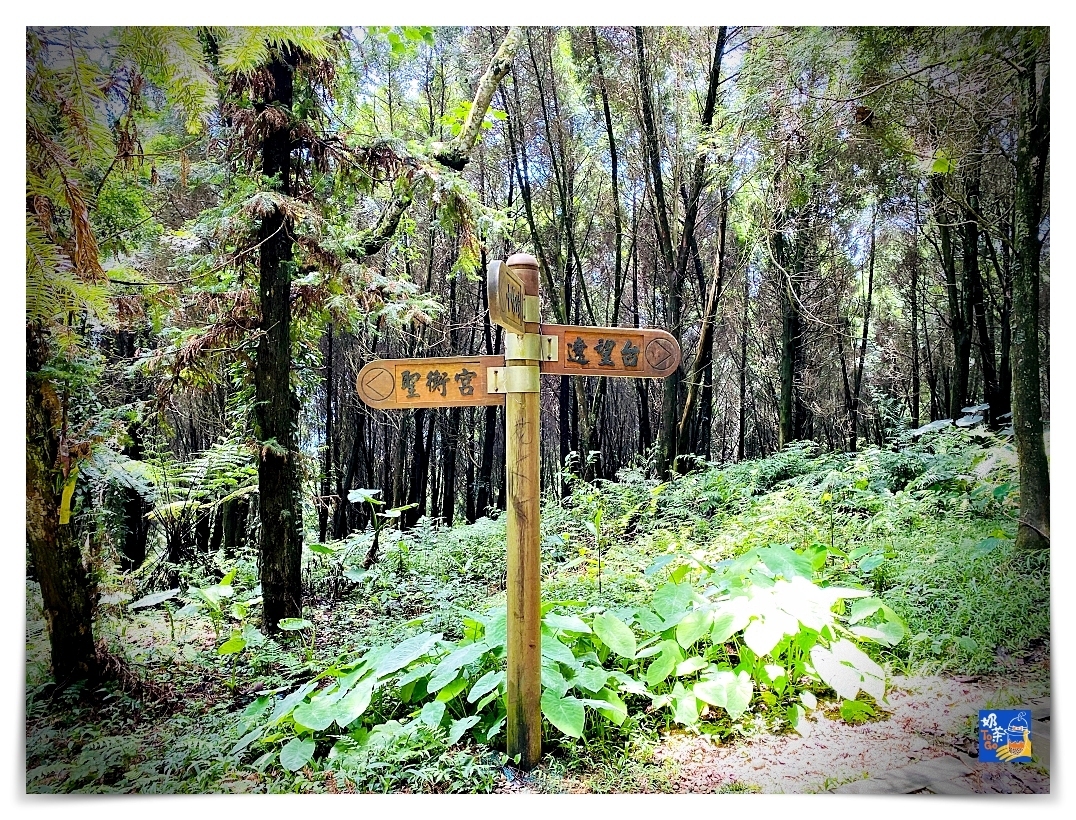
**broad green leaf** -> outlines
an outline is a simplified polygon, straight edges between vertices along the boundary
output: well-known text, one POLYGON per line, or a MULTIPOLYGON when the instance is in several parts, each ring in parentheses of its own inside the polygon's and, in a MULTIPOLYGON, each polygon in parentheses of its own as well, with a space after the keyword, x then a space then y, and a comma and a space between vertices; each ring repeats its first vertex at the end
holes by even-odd
POLYGON ((811 579, 813 572, 811 559, 794 551, 786 545, 774 545, 759 549, 759 556, 768 569, 775 575, 780 575, 789 580, 797 576, 811 579))
POLYGON ((369 577, 373 577, 374 573, 370 570, 365 570, 360 567, 350 567, 344 570, 344 577, 351 581, 358 583, 369 577))
POLYGON ((451 724, 448 736, 448 745, 450 746, 458 742, 466 731, 480 721, 481 716, 477 715, 471 715, 455 721, 451 724))
POLYGON ((486 624, 484 634, 484 641, 490 649, 495 649, 506 646, 507 640, 507 618, 505 610, 500 610, 491 616, 486 624))
POLYGON ((438 693, 436 699, 442 701, 446 702, 454 698, 467 688, 469 681, 466 676, 461 676, 441 689, 438 693))
POLYGON ((709 704, 723 708, 727 707, 728 697, 728 685, 733 676, 730 671, 723 671, 708 679, 697 681, 692 685, 692 690, 695 697, 709 704))
POLYGON ((542 657, 562 663, 572 668, 577 668, 579 664, 571 649, 559 640, 552 632, 542 635, 541 648, 541 653, 542 657))
POLYGON ((740 671, 733 682, 727 687, 727 702, 726 709, 731 719, 736 720, 744 713, 749 706, 754 689, 753 681, 746 671, 740 671))
POLYGON ((296 772, 309 762, 314 753, 316 745, 313 739, 302 740, 296 736, 280 750, 281 765, 289 771, 296 772))
POLYGON ((441 633, 434 634, 426 632, 408 639, 395 646, 380 659, 377 665, 375 673, 377 677, 383 678, 401 669, 428 652, 442 637, 441 633))
POLYGON ((540 675, 543 689, 554 692, 559 697, 563 696, 572 686, 564 677, 556 663, 552 662, 547 664, 542 664, 540 675))
POLYGON ((848 724, 855 724, 864 722, 870 717, 876 714, 875 710, 868 704, 864 702, 852 699, 845 699, 840 708, 840 715, 848 724))
POLYGON ((663 619, 667 620, 673 616, 682 614, 689 607, 693 597, 693 591, 689 583, 678 584, 666 583, 655 592, 652 603, 654 609, 663 619))
POLYGON ((744 631, 744 642, 757 656, 761 657, 769 655, 785 636, 799 631, 799 625, 797 620, 779 609, 770 608, 762 616, 750 622, 744 631))
POLYGON ((631 629, 612 613, 605 612, 595 616, 593 629, 596 635, 601 640, 613 651, 625 658, 634 659, 637 645, 635 636, 631 629))
POLYGON ((708 663, 704 658, 697 656, 692 656, 677 665, 675 672, 677 677, 681 677, 693 674, 707 667, 708 663))
POLYGON ((240 716, 244 719, 248 719, 260 715, 268 706, 271 699, 269 695, 262 695, 250 703, 244 710, 240 716))
POLYGON ((443 718, 446 710, 446 706, 444 702, 434 700, 426 703, 422 708, 418 717, 419 721, 432 728, 438 726, 443 718))
POLYGON ((634 618, 636 623, 644 630, 648 632, 660 632, 664 630, 664 621, 649 608, 641 607, 634 610, 634 618))
POLYGON ((582 735, 585 719, 583 703, 576 698, 570 696, 560 697, 550 690, 546 690, 542 696, 540 704, 542 714, 559 730, 570 737, 578 738, 582 735))
POLYGON ((599 691, 607 683, 609 676, 609 672, 601 667, 583 666, 575 675, 571 680, 571 685, 593 693, 599 691))
POLYGON ((245 750, 248 746, 262 735, 264 727, 257 727, 244 735, 230 750, 228 754, 236 755, 245 750))
POLYGON ((352 690, 335 704, 335 710, 334 719, 339 726, 345 729, 365 712, 371 701, 372 691, 374 682, 374 678, 366 678, 358 683, 352 690))
POLYGON ((375 497, 382 491, 379 489, 353 489, 348 492, 348 500, 353 503, 362 503, 383 504, 384 502, 375 497))
POLYGON ((647 683, 652 687, 656 686, 663 681, 671 674, 683 657, 681 650, 676 642, 670 640, 662 641, 662 652, 650 665, 647 670, 646 677, 647 683))
POLYGON ((886 646, 892 646, 899 642, 904 636, 904 630, 902 625, 886 621, 876 627, 860 626, 854 626, 850 628, 851 632, 856 635, 886 646))
POLYGON ((480 699, 475 707, 476 712, 480 712, 495 699, 500 696, 500 691, 493 690, 480 699))
POLYGON ((278 627, 284 631, 298 631, 314 627, 313 623, 307 619, 299 618, 285 618, 278 621, 278 627))
POLYGON ((574 615, 563 615, 553 612, 551 612, 544 616, 543 620, 546 625, 552 629, 562 630, 589 634, 593 631, 582 619, 574 615))
POLYGON ((319 543, 312 543, 307 545, 312 552, 324 555, 332 555, 336 552, 333 548, 319 543))
POLYGON ((432 693, 437 691, 454 679, 458 670, 480 658, 488 649, 484 641, 465 645, 454 650, 441 660, 436 668, 427 685, 427 692, 432 693))
POLYGON ((691 726, 698 723, 699 713, 698 701, 694 694, 684 688, 681 683, 677 682, 671 694, 674 708, 674 720, 684 725, 691 726))
POLYGON ((851 624, 855 624, 873 614, 883 606, 883 602, 876 598, 862 598, 854 601, 850 607, 848 621, 851 624))
POLYGON ((864 572, 871 572, 883 563, 885 560, 885 556, 879 553, 874 553, 863 558, 859 563, 859 568, 864 572))
POLYGON ((878 701, 884 700, 884 671, 852 642, 844 638, 833 643, 828 649, 820 645, 813 647, 810 652, 811 661, 821 680, 843 698, 854 701, 860 689, 864 690, 878 701))
POLYGON ((134 610, 153 606, 175 597, 180 593, 180 588, 153 593, 137 600, 128 605, 128 610, 134 610))
POLYGON ((604 701, 606 705, 597 705, 595 708, 614 725, 621 726, 629 713, 626 705, 622 699, 614 692, 607 688, 603 688, 595 693, 595 699, 599 701, 604 701))
POLYGON ((680 646, 685 649, 689 648, 704 635, 709 631, 711 625, 712 613, 710 609, 694 609, 686 614, 676 627, 676 639, 680 646))
POLYGON ((276 723, 291 713, 295 706, 307 696, 317 685, 317 681, 310 681, 279 701, 274 708, 269 720, 270 725, 276 723))
POLYGON ((651 563, 644 571, 644 576, 650 576, 655 574, 672 562, 678 557, 674 555, 666 554, 660 556, 651 563))
POLYGON ((247 642, 238 631, 234 631, 229 639, 218 648, 218 655, 225 655, 234 654, 242 651, 247 646, 247 642))
POLYGON ((505 681, 506 675, 505 670, 491 670, 478 679, 470 691, 467 697, 467 702, 472 703, 496 689, 505 681))
POLYGON ((710 639, 714 645, 718 645, 722 644, 730 638, 735 632, 735 622, 736 618, 734 613, 729 611, 720 611, 714 615, 710 639))
POLYGON ((1003 543, 1003 539, 992 536, 980 540, 972 550, 971 557, 976 559, 988 554, 996 549, 999 545, 1003 543))
POLYGON ((305 701, 296 706, 292 714, 293 719, 300 725, 312 730, 319 731, 326 729, 334 720, 339 712, 337 704, 342 698, 322 695, 310 701, 305 701))
POLYGON ((397 686, 401 688, 420 679, 429 675, 436 668, 435 664, 426 663, 413 667, 405 674, 399 677, 397 681, 397 686))
POLYGON ((786 714, 789 722, 793 729, 802 736, 806 737, 810 735, 813 728, 813 724, 806 716, 803 707, 798 704, 794 704, 789 706, 786 714))
POLYGON ((609 676, 618 682, 620 691, 626 692, 642 696, 650 696, 651 694, 644 684, 621 670, 615 669, 609 671, 609 676))
POLYGON ((741 671, 738 675, 727 669, 718 672, 709 679, 696 682, 692 688, 695 697, 705 702, 725 709, 733 720, 738 719, 748 706, 753 692, 753 682, 747 672, 741 671))

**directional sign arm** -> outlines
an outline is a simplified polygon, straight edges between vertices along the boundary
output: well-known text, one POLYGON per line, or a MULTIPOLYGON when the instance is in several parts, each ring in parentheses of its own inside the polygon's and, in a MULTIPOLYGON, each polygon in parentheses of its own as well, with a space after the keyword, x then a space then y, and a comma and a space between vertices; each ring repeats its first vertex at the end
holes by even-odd
POLYGON ((672 335, 663 330, 648 328, 615 328, 544 324, 542 328, 543 338, 555 337, 556 360, 541 361, 541 372, 547 374, 649 378, 663 378, 674 372, 681 360, 680 346, 672 335))
POLYGON ((505 403, 504 392, 491 393, 488 374, 490 368, 503 368, 505 364, 504 356, 460 357, 400 359, 385 359, 371 361, 360 370, 357 379, 357 390, 361 399, 367 404, 379 409, 400 409, 430 407, 500 405, 505 403))

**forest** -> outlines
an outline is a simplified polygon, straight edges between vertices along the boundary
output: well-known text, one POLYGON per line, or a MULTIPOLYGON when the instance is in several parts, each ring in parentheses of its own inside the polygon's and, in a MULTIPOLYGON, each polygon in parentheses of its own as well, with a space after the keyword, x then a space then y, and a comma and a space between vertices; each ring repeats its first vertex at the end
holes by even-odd
MULTIPOLYGON (((26 29, 26 318, 25 787, 26 793, 540 793, 679 792, 1041 793, 1050 791, 1050 32, 1048 28, 715 26, 30 27, 26 29), (559 340, 566 361, 612 363, 607 336, 659 332, 681 356, 664 379, 534 373, 541 598, 533 602, 535 759, 515 754, 512 585, 518 459, 508 401, 379 410, 363 399, 362 368, 385 359, 516 360, 524 338, 500 321, 486 279, 529 258, 538 276, 530 328, 577 327, 559 340), (978 710, 1019 710, 1024 731, 986 763, 978 710)), ((466 368, 441 394, 471 395, 466 368)), ((626 341, 615 362, 634 366, 640 351, 626 341)))

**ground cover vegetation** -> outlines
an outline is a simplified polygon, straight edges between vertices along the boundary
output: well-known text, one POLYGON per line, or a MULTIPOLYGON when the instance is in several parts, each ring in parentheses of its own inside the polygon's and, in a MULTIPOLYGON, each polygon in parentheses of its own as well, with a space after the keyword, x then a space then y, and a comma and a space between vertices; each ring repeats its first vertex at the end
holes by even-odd
MULTIPOLYGON (((647 790, 661 790, 670 773, 648 759, 665 731, 697 731, 727 742, 761 732, 811 732, 811 716, 819 707, 850 722, 884 717, 889 676, 897 672, 987 672, 1001 652, 1017 656, 1049 637, 1049 566, 1044 557, 1015 550, 1014 452, 1010 437, 948 427, 900 450, 871 447, 856 454, 821 453, 808 444, 722 469, 715 467, 663 483, 628 472, 617 482, 570 480, 573 492, 544 506, 542 710, 549 758, 537 776, 546 790, 561 790, 573 779, 594 790, 623 787, 623 776, 647 790), (597 548, 604 542, 603 591, 598 593, 597 548), (600 502, 604 536, 591 528, 600 502)), ((232 557, 219 550, 177 590, 134 599, 129 579, 103 595, 101 627, 121 669, 138 670, 141 681, 106 682, 92 699, 80 684, 59 693, 50 685, 40 612, 33 609, 28 689, 28 788, 35 791, 409 790, 490 791, 513 769, 503 752, 504 690, 503 522, 485 519, 472 525, 392 531, 381 561, 371 570, 360 569, 372 532, 305 550, 304 579, 317 606, 272 639, 252 623, 257 557, 252 547, 232 557)))
POLYGON ((524 776, 505 755, 505 439, 501 408, 374 411, 357 400, 355 374, 372 358, 500 353, 504 334, 488 320, 485 264, 523 249, 539 259, 543 316, 562 323, 665 327, 683 347, 683 365, 664 382, 547 376, 542 383, 542 763, 527 781, 543 790, 665 790, 673 773, 653 754, 670 732, 697 733, 723 743, 780 731, 809 735, 817 709, 851 723, 883 719, 894 673, 977 673, 1049 642, 1049 42, 1045 29, 768 29, 716 28, 148 27, 27 29, 27 625, 27 791, 495 791, 524 776))

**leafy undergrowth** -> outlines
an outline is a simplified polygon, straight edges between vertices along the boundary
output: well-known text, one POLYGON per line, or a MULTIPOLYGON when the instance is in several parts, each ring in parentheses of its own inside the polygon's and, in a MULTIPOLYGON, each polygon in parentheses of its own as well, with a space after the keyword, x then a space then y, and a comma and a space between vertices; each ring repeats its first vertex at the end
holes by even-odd
MULTIPOLYGON (((874 448, 855 454, 820 453, 804 443, 762 460, 703 470, 662 484, 627 470, 616 483, 572 481, 572 495, 543 507, 543 717, 546 757, 527 781, 544 791, 663 791, 672 773, 652 755, 664 732, 675 729, 723 738, 810 728, 804 718, 824 698, 848 724, 884 717, 888 677, 895 672, 980 672, 1049 635, 1048 559, 1013 550, 1017 495, 1011 446, 990 434, 947 428, 893 450, 874 448)), ((100 635, 139 677, 184 695, 169 707, 140 701, 117 685, 51 695, 43 671, 39 613, 28 612, 27 787, 29 791, 510 791, 518 778, 503 752, 505 711, 504 522, 484 519, 473 525, 441 530, 425 522, 406 534, 382 528, 382 557, 370 571, 360 569, 371 534, 310 546, 304 566, 309 605, 305 618, 285 622, 281 639, 268 639, 257 627, 260 601, 254 556, 223 557, 187 574, 179 589, 133 599, 131 579, 102 596, 100 635)))

